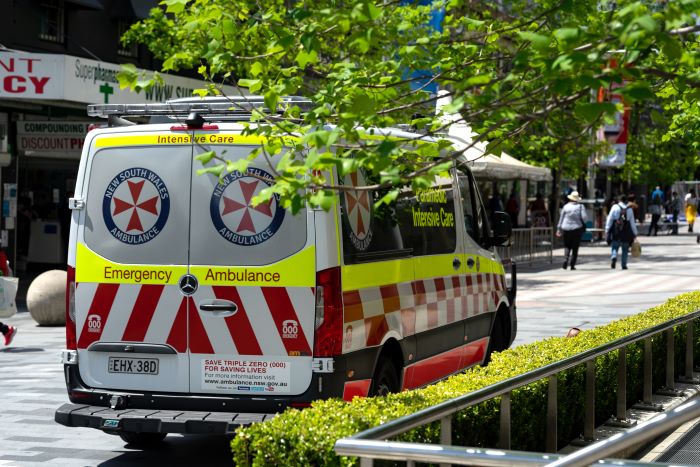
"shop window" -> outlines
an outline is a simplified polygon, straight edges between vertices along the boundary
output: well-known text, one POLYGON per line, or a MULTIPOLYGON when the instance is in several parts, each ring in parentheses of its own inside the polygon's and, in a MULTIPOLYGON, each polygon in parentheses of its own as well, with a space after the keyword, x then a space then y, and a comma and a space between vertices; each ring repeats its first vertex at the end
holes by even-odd
POLYGON ((40 17, 40 38, 44 40, 60 43, 64 43, 65 29, 65 12, 63 0, 42 0, 40 6, 41 10, 40 17))
POLYGON ((128 45, 123 44, 121 40, 122 36, 129 30, 132 25, 132 21, 125 19, 118 20, 118 25, 117 29, 118 33, 117 38, 117 51, 119 55, 128 57, 132 57, 136 58, 138 54, 138 46, 135 42, 128 45))

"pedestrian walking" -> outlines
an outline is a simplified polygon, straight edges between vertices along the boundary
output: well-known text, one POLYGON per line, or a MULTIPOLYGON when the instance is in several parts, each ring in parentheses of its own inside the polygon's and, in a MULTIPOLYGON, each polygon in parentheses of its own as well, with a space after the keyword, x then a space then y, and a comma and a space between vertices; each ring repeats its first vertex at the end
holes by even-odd
POLYGON ((658 230, 658 223, 662 214, 662 209, 664 202, 664 195, 659 186, 652 192, 651 198, 651 202, 649 207, 649 211, 652 216, 650 225, 647 236, 655 235, 656 237, 658 230))
POLYGON ((698 200, 694 189, 691 189, 685 198, 685 211, 686 217, 688 224, 688 232, 693 232, 693 228, 696 216, 697 216, 697 204, 698 200))
POLYGON ((16 334, 18 329, 14 326, 4 324, 4 323, 0 322, 0 331, 4 337, 4 345, 6 346, 10 345, 16 334))
POLYGON ((578 191, 572 191, 567 197, 569 201, 562 207, 557 228, 557 237, 563 236, 565 251, 565 258, 563 264, 563 269, 570 265, 570 270, 576 270, 575 266, 582 235, 585 231, 587 217, 584 206, 579 203, 580 199, 578 191))
POLYGON ((683 203, 676 191, 673 191, 671 199, 669 202, 669 211, 671 215, 672 229, 672 235, 678 235, 678 220, 679 214, 683 206, 683 203))
POLYGON ((611 247, 611 268, 615 269, 619 249, 622 248, 621 263, 622 269, 627 269, 627 262, 630 244, 634 241, 638 234, 636 223, 632 209, 628 205, 628 197, 624 194, 620 196, 620 201, 612 206, 606 221, 606 228, 605 226, 606 238, 610 241, 611 247))
MULTIPOLYGON (((0 321, 0 333, 2 333, 4 337, 4 345, 7 346, 11 343, 18 330, 16 326, 7 325, 0 321)), ((12 274, 9 266, 9 262, 6 255, 2 249, 0 249, 0 275, 8 277, 12 274)))
POLYGON ((512 191, 506 203, 505 209, 510 217, 512 227, 517 227, 518 223, 518 218, 520 207, 520 205, 516 191, 512 191))

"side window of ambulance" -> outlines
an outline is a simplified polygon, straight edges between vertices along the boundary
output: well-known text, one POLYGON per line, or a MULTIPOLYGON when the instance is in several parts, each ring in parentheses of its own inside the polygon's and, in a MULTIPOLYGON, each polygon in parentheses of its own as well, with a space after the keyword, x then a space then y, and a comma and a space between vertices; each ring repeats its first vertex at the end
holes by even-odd
POLYGON ((443 184, 415 193, 407 187, 401 191, 396 202, 380 211, 375 210, 373 204, 378 196, 369 193, 347 192, 341 195, 341 202, 343 222, 343 238, 344 258, 346 264, 411 256, 419 256, 454 252, 456 247, 456 232, 454 210, 454 197, 450 180, 443 180, 443 184))
POLYGON ((404 246, 411 249, 414 256, 420 256, 455 252, 456 245, 456 232, 454 210, 454 197, 451 180, 443 179, 440 184, 415 193, 408 187, 401 191, 398 197, 396 210, 404 246))
POLYGON ((396 211, 396 206, 384 206, 379 211, 374 208, 375 196, 372 192, 364 191, 348 191, 341 194, 342 231, 344 258, 346 264, 371 261, 377 261, 385 259, 410 256, 411 252, 410 248, 405 248, 399 227, 396 211))
POLYGON ((489 235, 489 228, 485 210, 481 201, 476 183, 467 168, 462 167, 457 167, 457 174, 466 230, 470 237, 480 244, 484 245, 489 235))
POLYGON ((453 183, 451 179, 444 178, 437 180, 435 184, 429 188, 417 192, 411 199, 410 206, 399 210, 404 214, 401 225, 401 231, 405 239, 410 235, 411 245, 415 256, 450 253, 454 252, 456 247, 456 233, 453 183))
POLYGON ((478 222, 478 216, 475 212, 468 176, 458 169, 457 171, 458 175, 459 187, 466 231, 471 238, 477 241, 479 240, 477 220, 478 222))

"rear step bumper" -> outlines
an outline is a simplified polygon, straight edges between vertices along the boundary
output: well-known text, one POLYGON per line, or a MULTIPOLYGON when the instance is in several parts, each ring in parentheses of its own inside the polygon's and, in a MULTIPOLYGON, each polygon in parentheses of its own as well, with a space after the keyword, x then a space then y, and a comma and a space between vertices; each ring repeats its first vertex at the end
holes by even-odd
POLYGON ((104 406, 95 406, 67 403, 58 408, 55 413, 55 421, 60 424, 71 427, 86 427, 98 429, 111 433, 128 432, 175 433, 192 434, 232 434, 240 426, 268 420, 277 414, 210 412, 134 409, 115 410, 104 406))

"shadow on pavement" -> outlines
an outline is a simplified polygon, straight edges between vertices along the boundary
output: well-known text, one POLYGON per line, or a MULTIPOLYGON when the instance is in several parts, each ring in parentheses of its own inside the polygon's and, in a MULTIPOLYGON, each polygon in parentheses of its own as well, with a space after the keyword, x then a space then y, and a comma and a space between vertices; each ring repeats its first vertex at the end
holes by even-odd
POLYGON ((204 465, 213 467, 224 466, 231 467, 233 463, 230 447, 230 437, 206 435, 199 436, 195 435, 184 436, 170 435, 159 445, 151 449, 143 450, 131 449, 128 444, 124 449, 127 451, 109 460, 96 464, 100 467, 121 467, 133 466, 133 464, 154 466, 165 465, 184 465, 189 466, 204 465))

